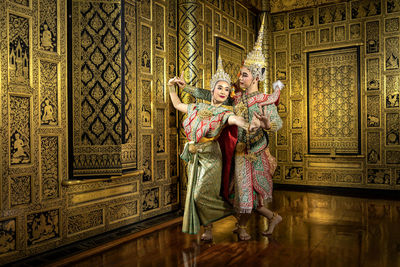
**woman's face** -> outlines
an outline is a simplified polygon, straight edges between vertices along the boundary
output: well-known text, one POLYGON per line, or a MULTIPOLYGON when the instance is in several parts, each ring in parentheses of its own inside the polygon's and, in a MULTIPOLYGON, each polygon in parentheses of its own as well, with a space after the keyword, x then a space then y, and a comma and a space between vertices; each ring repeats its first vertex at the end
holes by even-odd
POLYGON ((239 79, 240 87, 244 89, 248 89, 251 85, 253 82, 253 76, 250 70, 246 67, 242 66, 240 70, 240 74, 239 79))
POLYGON ((227 82, 223 81, 218 81, 215 86, 214 89, 213 94, 213 98, 216 104, 220 104, 224 102, 228 97, 230 92, 230 86, 227 82))

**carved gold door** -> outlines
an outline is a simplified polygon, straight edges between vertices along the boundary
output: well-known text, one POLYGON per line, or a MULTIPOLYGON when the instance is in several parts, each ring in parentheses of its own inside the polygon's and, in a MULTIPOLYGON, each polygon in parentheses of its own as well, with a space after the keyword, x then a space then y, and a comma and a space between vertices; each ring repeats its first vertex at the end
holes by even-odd
POLYGON ((308 153, 313 154, 360 154, 360 82, 359 59, 359 47, 348 47, 348 48, 311 52, 307 54, 308 106, 308 153))

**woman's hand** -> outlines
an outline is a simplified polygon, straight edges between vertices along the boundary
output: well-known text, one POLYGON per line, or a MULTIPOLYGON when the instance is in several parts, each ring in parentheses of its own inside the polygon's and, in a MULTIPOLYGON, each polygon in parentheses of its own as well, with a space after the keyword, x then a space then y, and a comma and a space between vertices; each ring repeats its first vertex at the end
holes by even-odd
POLYGON ((176 79, 176 84, 177 84, 179 88, 183 89, 186 85, 186 83, 184 79, 184 73, 182 70, 181 75, 180 77, 175 77, 176 79))

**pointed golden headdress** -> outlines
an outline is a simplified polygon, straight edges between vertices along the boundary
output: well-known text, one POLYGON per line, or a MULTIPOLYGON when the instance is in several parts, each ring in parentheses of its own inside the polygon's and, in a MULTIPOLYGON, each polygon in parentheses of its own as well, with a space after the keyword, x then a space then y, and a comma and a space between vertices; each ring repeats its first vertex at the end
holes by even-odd
POLYGON ((231 83, 231 80, 229 74, 225 72, 223 68, 221 56, 219 56, 218 60, 217 69, 215 73, 212 77, 210 83, 210 90, 213 91, 215 86, 218 81, 223 81, 227 82, 230 87, 231 83))
POLYGON ((263 41, 264 29, 265 13, 264 13, 262 21, 258 35, 257 40, 252 51, 248 53, 243 65, 249 69, 252 73, 255 78, 258 77, 261 82, 265 79, 265 65, 266 67, 265 57, 262 52, 262 45, 263 41))

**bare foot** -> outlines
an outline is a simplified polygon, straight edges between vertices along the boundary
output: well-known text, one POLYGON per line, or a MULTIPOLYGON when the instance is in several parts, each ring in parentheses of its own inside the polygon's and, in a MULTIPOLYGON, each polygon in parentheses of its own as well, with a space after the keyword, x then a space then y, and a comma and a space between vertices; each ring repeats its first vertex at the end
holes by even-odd
POLYGON ((213 239, 212 232, 212 225, 207 225, 209 226, 204 226, 204 232, 201 236, 201 240, 204 241, 211 241, 213 239))
POLYGON ((268 230, 261 233, 264 235, 270 235, 272 234, 275 227, 278 224, 282 221, 282 217, 276 213, 275 212, 273 216, 269 221, 269 223, 268 230))
POLYGON ((236 230, 237 236, 238 234, 238 239, 241 241, 246 241, 251 239, 251 237, 247 232, 246 227, 238 226, 238 228, 236 230))

